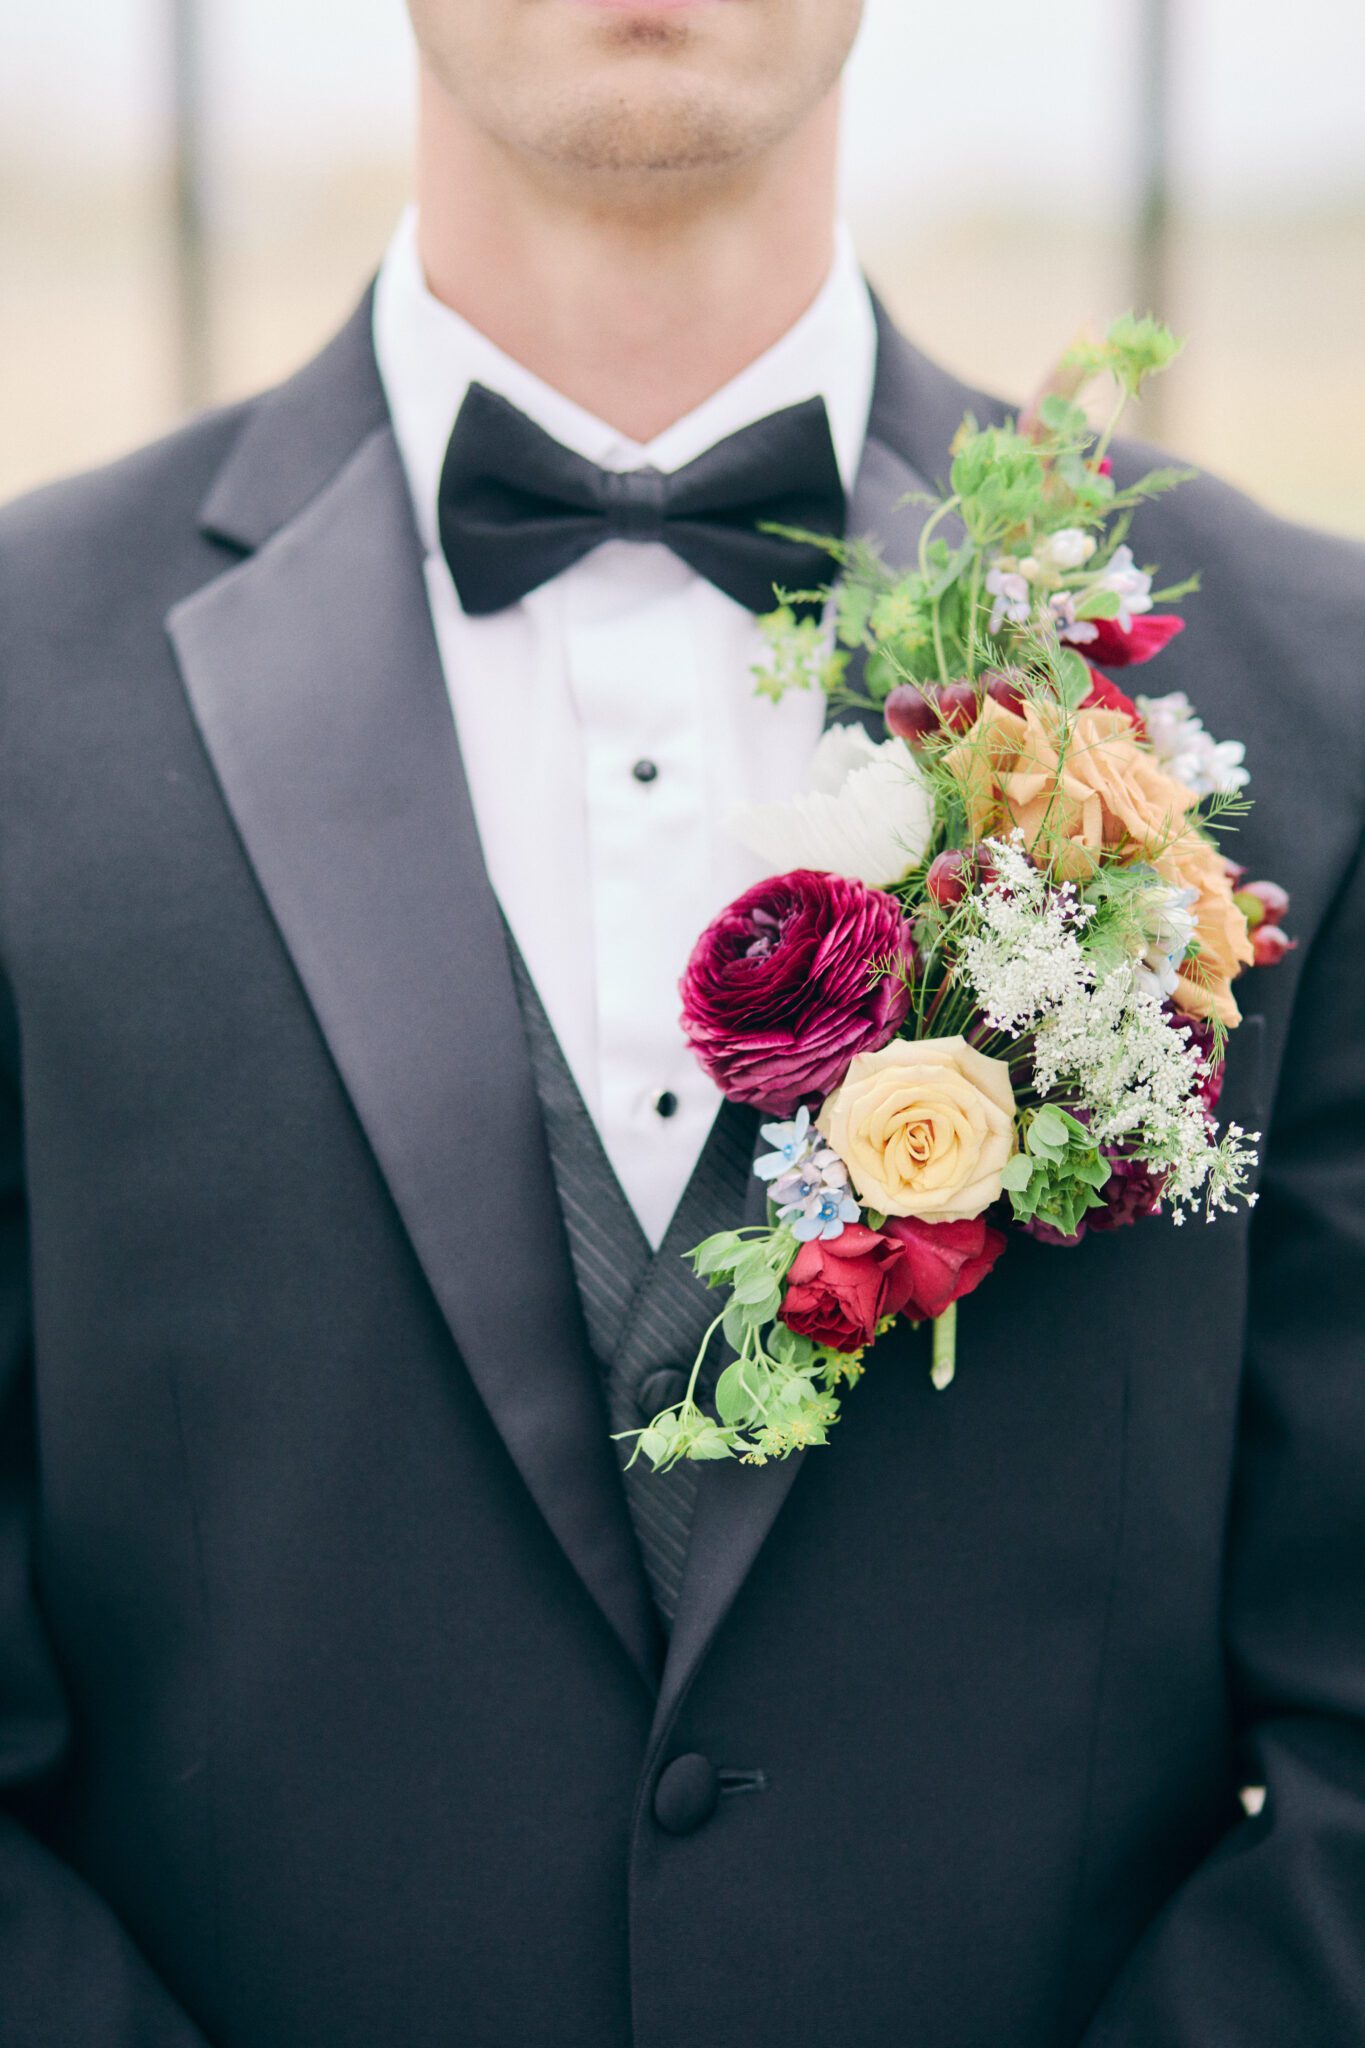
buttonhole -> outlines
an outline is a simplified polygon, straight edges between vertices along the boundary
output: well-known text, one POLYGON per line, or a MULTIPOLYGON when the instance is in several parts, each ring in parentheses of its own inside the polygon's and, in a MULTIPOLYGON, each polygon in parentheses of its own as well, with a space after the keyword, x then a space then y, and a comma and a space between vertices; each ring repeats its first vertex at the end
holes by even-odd
POLYGON ((731 1796, 739 1794, 766 1792, 769 1788, 769 1779, 763 1770, 732 1770, 720 1769, 717 1774, 721 1796, 731 1796))

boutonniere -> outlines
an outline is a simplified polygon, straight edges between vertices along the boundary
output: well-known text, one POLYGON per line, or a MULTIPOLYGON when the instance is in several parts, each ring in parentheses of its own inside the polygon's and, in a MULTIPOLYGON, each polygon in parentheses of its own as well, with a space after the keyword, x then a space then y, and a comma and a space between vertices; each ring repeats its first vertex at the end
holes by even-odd
POLYGON ((1259 1134, 1215 1122, 1227 1035, 1239 1024, 1235 979, 1286 952, 1284 891, 1245 879, 1218 841, 1248 808, 1242 745, 1212 739, 1184 694, 1127 696, 1105 672, 1151 662, 1183 627, 1169 607, 1197 588, 1197 578, 1157 591, 1127 544, 1134 509, 1186 478, 1165 468, 1120 487, 1106 455, 1125 403, 1178 352, 1167 329, 1129 316, 1068 360, 1069 387, 1022 420, 983 429, 968 417, 954 442, 949 490, 927 510, 914 569, 894 574, 867 543, 833 544, 832 640, 785 604, 764 623, 770 651, 761 691, 818 686, 840 707, 881 714, 885 739, 850 724, 826 732, 808 792, 738 819, 739 832, 776 872, 730 905, 700 937, 682 978, 683 1026, 699 1061, 728 1097, 769 1113, 756 1172, 767 1185, 767 1223, 718 1233, 691 1254, 697 1271, 726 1295, 715 1322, 736 1354, 714 1387, 714 1413, 696 1398, 705 1346, 684 1399, 640 1431, 636 1451, 661 1469, 683 1458, 765 1460, 824 1443, 875 1342, 902 1318, 933 1323, 932 1381, 944 1390, 956 1371, 957 1304, 986 1281, 1017 1231, 1059 1247, 1158 1216, 1216 1215, 1245 1201, 1259 1134), (1120 403, 1098 436, 1077 397, 1101 373, 1115 381, 1120 403))

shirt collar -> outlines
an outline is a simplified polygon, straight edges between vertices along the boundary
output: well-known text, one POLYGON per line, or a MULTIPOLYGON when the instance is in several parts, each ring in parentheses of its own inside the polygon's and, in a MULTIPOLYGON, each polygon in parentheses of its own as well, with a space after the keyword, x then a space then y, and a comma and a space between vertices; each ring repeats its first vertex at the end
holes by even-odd
POLYGON ((557 440, 603 468, 621 470, 649 465, 669 474, 747 424, 815 396, 824 398, 844 487, 851 494, 867 433, 876 369, 876 326, 871 297, 846 227, 839 225, 832 268, 817 298, 787 333, 732 380, 648 444, 635 443, 535 376, 429 292, 418 254, 416 210, 409 207, 399 224, 380 269, 374 300, 374 342, 377 362, 425 548, 438 551, 437 497, 447 444, 466 391, 476 381, 506 398, 557 440))

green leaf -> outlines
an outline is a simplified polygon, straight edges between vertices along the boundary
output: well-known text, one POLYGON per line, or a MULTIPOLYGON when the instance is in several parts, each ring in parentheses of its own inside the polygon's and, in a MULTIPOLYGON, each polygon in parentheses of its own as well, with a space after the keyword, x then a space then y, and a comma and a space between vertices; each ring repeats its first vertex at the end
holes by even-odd
POLYGON ((1076 605, 1076 617, 1080 620, 1113 619, 1118 617, 1122 608, 1122 601, 1117 593, 1111 590, 1097 588, 1087 593, 1076 605))
POLYGON ((718 1432, 701 1436, 691 1448, 688 1455, 693 1461, 716 1461, 733 1457, 734 1453, 725 1438, 718 1432))
POLYGON ((1033 1119, 1027 1131, 1026 1142, 1029 1152, 1038 1157, 1051 1158, 1064 1156, 1070 1144, 1071 1136, 1067 1121, 1055 1107, 1049 1105, 1041 1109, 1033 1119))
POLYGON ((926 587, 926 595, 932 600, 942 596, 969 569, 977 551, 975 544, 969 537, 958 549, 950 553, 944 547, 938 571, 931 576, 926 587))
POLYGON ((1073 649, 1067 648, 1062 650, 1057 660, 1056 669, 1058 689, 1064 707, 1069 713, 1078 710, 1090 693, 1092 682, 1088 666, 1082 657, 1073 649))
POLYGON ((1199 473, 1197 469, 1186 467, 1167 466, 1154 469, 1132 484, 1125 487, 1121 495, 1124 502, 1149 499, 1169 492, 1196 478, 1199 473))
POLYGON ((1152 592, 1151 597, 1153 604, 1171 604, 1178 603, 1188 596, 1199 592, 1202 588, 1202 579, 1198 572, 1180 582, 1152 592))
POLYGON ((1034 1162, 1023 1152, 1014 1155, 1007 1163, 1002 1172, 1002 1183, 1005 1189, 1011 1191, 1022 1191, 1028 1187, 1033 1177, 1035 1169, 1034 1162))
POLYGON ((715 1406, 723 1422, 733 1424, 739 1422, 751 1407, 751 1395, 744 1382, 744 1370, 737 1359, 722 1372, 715 1390, 715 1406))
POLYGON ((702 1278, 731 1268, 745 1241, 734 1231, 716 1234, 705 1240, 691 1255, 695 1270, 702 1278))
POLYGON ((764 1260, 756 1266, 737 1267, 733 1299, 737 1305, 753 1307, 769 1298, 774 1293, 774 1284, 771 1269, 764 1260))
POLYGON ((743 1349, 750 1327, 749 1317, 745 1309, 732 1300, 725 1310, 722 1325, 722 1332, 727 1342, 738 1352, 743 1349))
POLYGON ((1044 426, 1059 439, 1082 440, 1089 436, 1090 424, 1084 408, 1058 394, 1051 394, 1044 398, 1038 408, 1038 416, 1044 426))
POLYGON ((638 1442, 640 1451, 656 1468, 669 1453, 669 1441, 658 1429, 647 1429, 641 1433, 638 1442))
POLYGON ((810 1340, 790 1329, 785 1323, 777 1322, 767 1341, 768 1354, 779 1364, 795 1364, 803 1361, 805 1353, 810 1349, 810 1340))

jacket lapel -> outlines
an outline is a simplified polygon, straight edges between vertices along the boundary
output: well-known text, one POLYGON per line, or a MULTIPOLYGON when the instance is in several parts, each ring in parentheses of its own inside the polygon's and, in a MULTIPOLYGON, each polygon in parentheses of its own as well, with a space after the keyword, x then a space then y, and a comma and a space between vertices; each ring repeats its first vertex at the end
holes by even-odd
POLYGON ((242 842, 424 1272, 486 1406, 539 1509, 648 1683, 656 1678, 656 1630, 574 1289, 498 908, 487 878, 435 643, 405 480, 382 405, 354 396, 357 379, 377 385, 366 329, 339 364, 322 359, 253 418, 206 511, 206 524, 256 551, 175 608, 167 622, 196 720, 242 842), (324 480, 321 457, 340 435, 351 443, 324 480))
MULTIPOLYGON (((774 1524, 808 1454, 803 1452, 758 1468, 724 1461, 698 1467, 698 1492, 683 1584, 673 1625, 653 1733, 654 1745, 662 1743, 691 1680, 774 1524)), ((913 563, 929 507, 913 501, 926 493, 929 485, 903 449, 903 411, 910 350, 879 310, 878 372, 869 434, 849 510, 849 533, 874 540, 892 568, 907 568, 913 563)), ((765 1221, 764 1191, 754 1179, 746 1222, 765 1221)), ((886 737, 880 714, 857 714, 877 739, 886 737)), ((835 713, 835 722, 848 721, 854 713, 835 713)))

